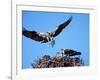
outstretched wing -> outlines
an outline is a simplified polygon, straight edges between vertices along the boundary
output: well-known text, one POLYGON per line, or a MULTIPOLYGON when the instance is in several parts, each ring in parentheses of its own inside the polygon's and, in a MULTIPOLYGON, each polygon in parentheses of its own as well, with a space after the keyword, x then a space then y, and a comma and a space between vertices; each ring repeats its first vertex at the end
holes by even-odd
POLYGON ((22 29, 22 33, 24 36, 36 41, 43 41, 43 37, 39 35, 40 34, 35 31, 29 31, 24 28, 22 29))
POLYGON ((61 33, 64 28, 68 26, 72 19, 72 15, 68 20, 61 24, 57 27, 56 28, 56 29, 51 32, 49 32, 52 37, 55 37, 61 33))

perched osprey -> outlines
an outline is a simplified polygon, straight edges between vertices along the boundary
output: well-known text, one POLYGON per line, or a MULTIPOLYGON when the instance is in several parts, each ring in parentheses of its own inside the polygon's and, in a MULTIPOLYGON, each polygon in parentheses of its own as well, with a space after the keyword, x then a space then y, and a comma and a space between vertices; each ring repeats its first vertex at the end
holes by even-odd
POLYGON ((68 26, 72 19, 72 15, 68 20, 57 26, 53 31, 49 32, 40 32, 34 31, 30 31, 26 30, 23 26, 22 33, 23 35, 33 40, 43 43, 51 42, 52 48, 54 46, 55 42, 54 37, 58 36, 63 30, 64 28, 68 26))
POLYGON ((81 52, 78 52, 74 50, 68 49, 61 49, 62 53, 67 56, 72 56, 81 55, 81 52))

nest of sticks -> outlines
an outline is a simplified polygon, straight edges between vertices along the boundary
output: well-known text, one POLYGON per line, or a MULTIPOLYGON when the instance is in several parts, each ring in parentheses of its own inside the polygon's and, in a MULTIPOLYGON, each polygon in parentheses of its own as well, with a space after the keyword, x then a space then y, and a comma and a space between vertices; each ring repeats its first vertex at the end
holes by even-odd
POLYGON ((50 68, 63 67, 71 67, 80 66, 84 65, 84 63, 81 57, 79 56, 81 56, 81 52, 78 52, 74 50, 68 49, 62 49, 61 48, 62 52, 55 53, 57 54, 54 56, 45 55, 40 58, 39 58, 32 63, 32 68, 50 68))

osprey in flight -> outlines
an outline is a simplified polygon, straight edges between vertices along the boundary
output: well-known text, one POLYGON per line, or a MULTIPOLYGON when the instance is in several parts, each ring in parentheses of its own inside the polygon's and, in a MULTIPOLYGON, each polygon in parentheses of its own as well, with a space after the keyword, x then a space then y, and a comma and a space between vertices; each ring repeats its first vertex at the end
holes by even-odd
POLYGON ((28 38, 29 38, 36 41, 43 43, 52 42, 50 43, 52 46, 53 47, 55 43, 54 37, 58 36, 63 30, 65 28, 68 26, 72 19, 72 15, 68 20, 57 26, 54 30, 49 32, 50 31, 46 32, 43 32, 31 31, 26 30, 23 26, 22 30, 22 34, 28 38))

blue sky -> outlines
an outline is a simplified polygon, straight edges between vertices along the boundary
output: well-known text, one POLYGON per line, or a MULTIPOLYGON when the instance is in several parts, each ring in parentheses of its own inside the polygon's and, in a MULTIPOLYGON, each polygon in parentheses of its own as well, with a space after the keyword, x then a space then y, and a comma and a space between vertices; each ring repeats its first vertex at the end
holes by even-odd
POLYGON ((36 60, 39 57, 41 57, 46 54, 51 56, 55 55, 56 52, 60 51, 61 48, 71 49, 81 52, 82 54, 81 56, 84 61, 84 62, 86 66, 89 65, 89 54, 90 56, 89 51, 89 14, 81 13, 72 13, 56 12, 41 12, 29 11, 25 10, 27 11, 22 11, 22 26, 27 29, 30 30, 34 30, 40 32, 45 32, 50 31, 57 27, 60 24, 69 19, 70 16, 74 17, 73 18, 71 22, 68 26, 68 27, 65 28, 61 34, 56 37, 55 38, 56 43, 54 47, 52 48, 48 43, 42 44, 39 42, 34 41, 24 36, 23 35, 22 46, 22 67, 23 69, 30 68, 31 68, 31 65, 35 59, 36 60))

